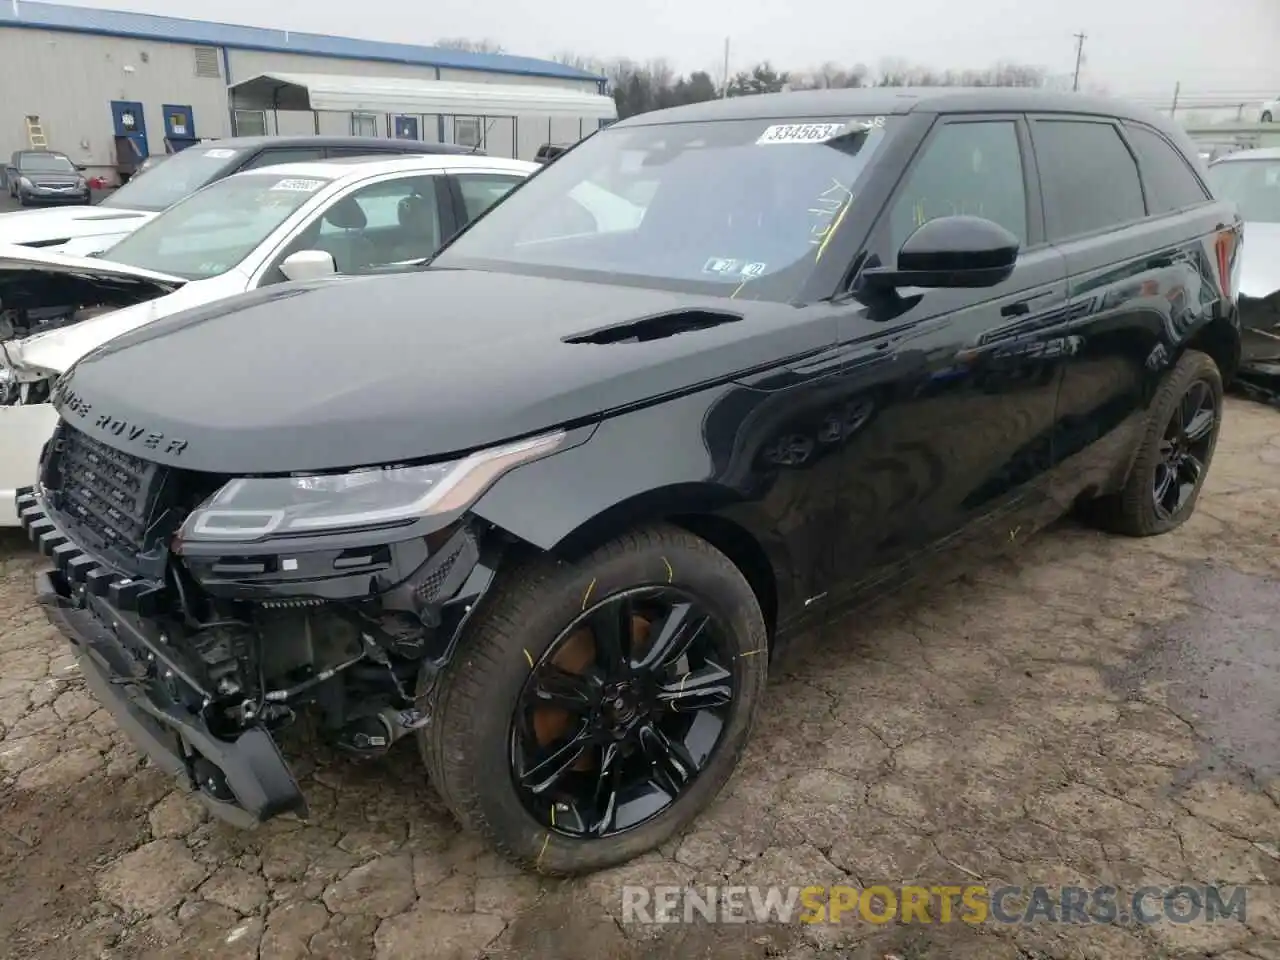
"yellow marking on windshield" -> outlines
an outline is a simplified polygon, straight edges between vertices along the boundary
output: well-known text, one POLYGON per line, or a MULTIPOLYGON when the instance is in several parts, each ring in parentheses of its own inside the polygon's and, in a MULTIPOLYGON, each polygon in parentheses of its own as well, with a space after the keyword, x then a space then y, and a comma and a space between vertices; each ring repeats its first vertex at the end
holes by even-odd
POLYGON ((820 260, 831 238, 838 230, 852 202, 852 194, 850 194, 833 222, 824 235, 815 258, 815 262, 820 260))

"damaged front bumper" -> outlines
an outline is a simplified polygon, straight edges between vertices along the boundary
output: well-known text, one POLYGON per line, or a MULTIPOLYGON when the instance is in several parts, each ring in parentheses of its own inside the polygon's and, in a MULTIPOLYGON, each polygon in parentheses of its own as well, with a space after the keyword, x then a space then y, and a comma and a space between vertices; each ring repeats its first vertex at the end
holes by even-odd
MULTIPOLYGON (((207 721, 214 698, 184 666, 184 660, 165 635, 161 613, 171 599, 165 579, 130 576, 78 546, 33 488, 19 490, 15 503, 22 528, 55 568, 37 575, 36 595, 48 618, 70 642, 91 691, 140 750, 199 797, 214 815, 239 827, 249 827, 288 811, 306 817, 308 805, 272 733, 260 723, 231 734, 207 721)), ((421 654, 422 689, 429 691, 440 671, 448 664, 473 610, 494 579, 497 554, 480 548, 471 530, 463 525, 436 553, 382 597, 383 603, 414 602, 424 624, 434 620, 435 628, 421 654)), ((220 594, 278 605, 302 594, 369 598, 370 574, 342 572, 341 564, 328 563, 329 577, 314 577, 321 562, 335 560, 321 547, 301 567, 314 576, 306 583, 281 581, 278 574, 268 573, 242 558, 234 571, 208 556, 184 559, 201 580, 220 594)), ((417 555, 420 542, 404 541, 391 547, 390 552, 417 555)))
POLYGON ((154 634, 137 610, 164 585, 126 577, 102 565, 78 548, 48 515, 34 492, 23 490, 16 499, 22 526, 43 553, 53 559, 57 568, 37 575, 36 596, 51 623, 69 640, 90 690, 135 744, 160 768, 181 779, 218 817, 240 826, 250 826, 290 810, 306 816, 306 802, 272 735, 260 727, 250 728, 231 741, 214 735, 198 712, 190 710, 190 700, 203 694, 164 648, 163 636, 154 634))

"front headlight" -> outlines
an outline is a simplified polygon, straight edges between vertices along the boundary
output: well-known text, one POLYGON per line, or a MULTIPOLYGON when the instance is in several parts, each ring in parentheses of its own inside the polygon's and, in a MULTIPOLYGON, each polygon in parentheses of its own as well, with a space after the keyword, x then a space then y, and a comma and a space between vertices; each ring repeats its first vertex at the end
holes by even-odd
POLYGON ((269 478, 241 478, 230 481, 188 516, 178 536, 190 541, 251 541, 278 535, 300 535, 410 521, 428 516, 445 515, 465 508, 502 474, 520 464, 548 455, 562 444, 566 435, 558 432, 478 452, 451 462, 418 466, 374 467, 333 475, 299 475, 269 478))
POLYGON ((32 183, 30 179, 25 176, 19 176, 18 181, 18 185, 22 187, 30 189, 32 187, 32 183))

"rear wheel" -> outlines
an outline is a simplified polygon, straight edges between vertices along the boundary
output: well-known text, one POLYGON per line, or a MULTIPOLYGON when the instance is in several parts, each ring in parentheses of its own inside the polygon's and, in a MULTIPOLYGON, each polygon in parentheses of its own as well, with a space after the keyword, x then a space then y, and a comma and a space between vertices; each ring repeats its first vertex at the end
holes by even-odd
POLYGON ((683 828, 715 798, 737 765, 760 701, 767 673, 766 630, 755 595, 734 563, 707 543, 675 527, 655 527, 628 534, 573 565, 535 561, 497 583, 436 690, 431 723, 419 736, 423 757, 442 798, 462 823, 479 831, 507 856, 527 868, 554 875, 587 873, 630 860, 653 848, 683 828))
POLYGON ((1165 533, 1181 525, 1192 516, 1212 460, 1221 424, 1223 407, 1223 389, 1220 371, 1211 357, 1199 351, 1187 350, 1161 385, 1153 402, 1147 428, 1125 488, 1119 494, 1095 502, 1092 513, 1102 526, 1118 533, 1138 537, 1165 533))
POLYGON ((1269 123, 1273 121, 1273 116, 1270 111, 1262 112, 1261 118, 1261 122, 1265 123, 1269 123))

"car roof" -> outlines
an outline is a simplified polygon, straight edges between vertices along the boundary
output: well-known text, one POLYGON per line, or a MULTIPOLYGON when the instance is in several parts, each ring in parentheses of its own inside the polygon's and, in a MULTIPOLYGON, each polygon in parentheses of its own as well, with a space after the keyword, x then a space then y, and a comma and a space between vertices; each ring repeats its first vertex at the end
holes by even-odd
POLYGON ((1280 147, 1269 147, 1267 148, 1242 148, 1220 158, 1214 163, 1241 162, 1253 160, 1280 160, 1280 147))
POLYGON ((265 135, 202 140, 195 146, 226 149, 245 150, 272 147, 320 146, 325 147, 359 147, 406 152, 412 143, 412 149, 427 153, 453 154, 470 152, 471 148, 454 144, 435 143, 388 138, 349 136, 303 135, 291 136, 265 135))
POLYGON ((419 156, 408 155, 389 158, 373 157, 353 157, 269 165, 233 174, 230 179, 266 173, 284 176, 319 178, 332 180, 416 171, 485 169, 527 174, 540 168, 533 162, 479 155, 427 154, 419 156))
POLYGON ((1118 99, 1019 87, 945 87, 928 88, 871 87, 862 88, 810 90, 725 98, 649 112, 614 123, 611 128, 703 121, 739 119, 765 119, 786 120, 847 115, 857 116, 902 115, 914 112, 1035 112, 1101 115, 1135 120, 1167 129, 1168 119, 1155 111, 1118 99))

